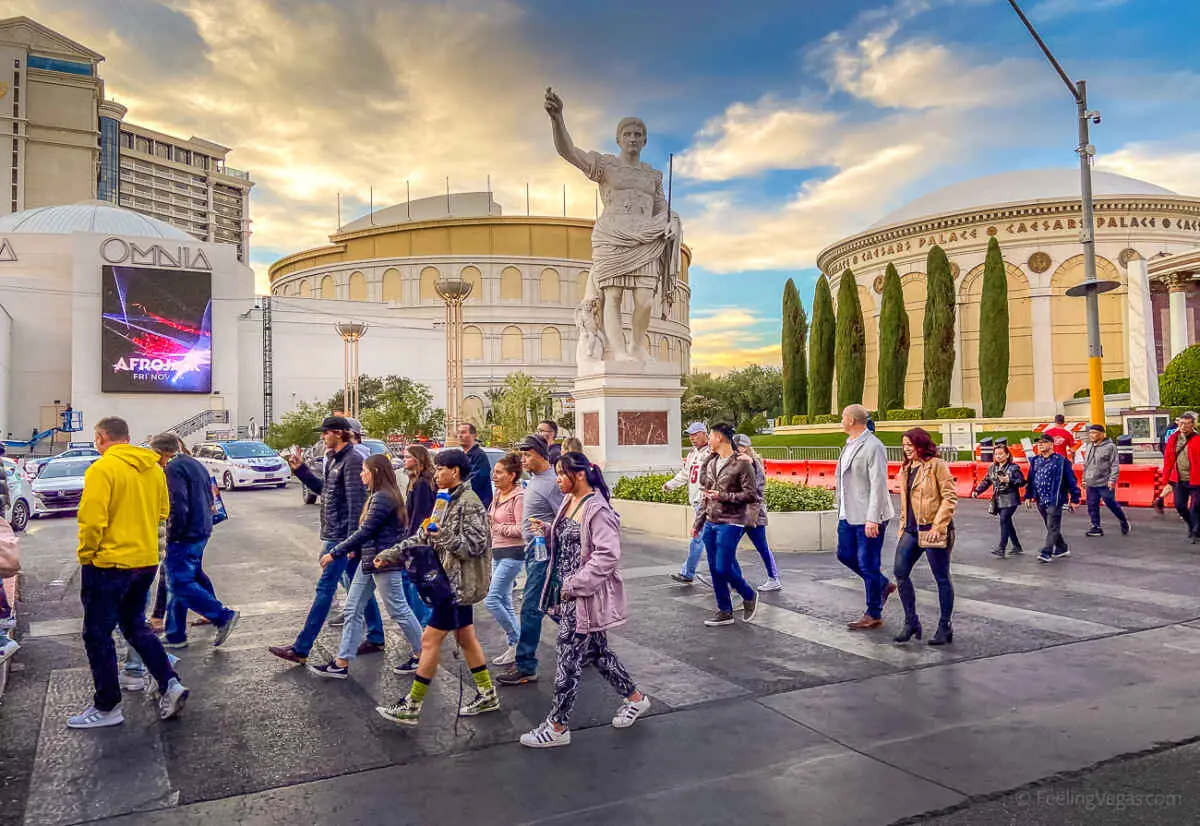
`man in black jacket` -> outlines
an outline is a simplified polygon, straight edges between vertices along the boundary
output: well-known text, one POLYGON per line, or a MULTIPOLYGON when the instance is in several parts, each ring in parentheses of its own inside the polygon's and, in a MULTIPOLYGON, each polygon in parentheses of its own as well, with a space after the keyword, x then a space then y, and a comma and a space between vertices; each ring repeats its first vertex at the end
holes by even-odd
POLYGON ((485 510, 489 509, 493 496, 491 476, 492 469, 491 464, 486 454, 477 442, 477 430, 474 424, 470 423, 459 424, 457 432, 460 443, 470 463, 471 471, 470 482, 473 490, 484 505, 485 510))
MULTIPOLYGON (((330 552, 357 529, 366 498, 366 489, 362 479, 363 460, 354 447, 352 424, 343 416, 325 417, 321 427, 322 440, 326 449, 322 479, 318 479, 304 463, 298 452, 288 458, 288 463, 299 480, 312 491, 322 497, 321 524, 322 556, 330 552)), ((357 567, 358 558, 340 557, 323 568, 316 586, 316 593, 304 626, 292 646, 270 646, 269 651, 276 656, 298 664, 304 664, 328 616, 339 582, 344 582, 347 587, 357 567)), ((382 651, 385 637, 378 605, 373 595, 365 610, 368 637, 359 649, 358 654, 382 651)))
POLYGON ((159 456, 164 468, 170 501, 170 514, 167 521, 165 566, 168 585, 165 648, 187 647, 187 612, 191 610, 209 620, 218 629, 212 645, 219 646, 226 641, 238 622, 239 612, 225 607, 215 596, 207 579, 202 573, 203 552, 213 529, 212 515, 213 497, 210 473, 198 460, 179 452, 179 439, 175 434, 163 433, 150 438, 149 445, 159 456))

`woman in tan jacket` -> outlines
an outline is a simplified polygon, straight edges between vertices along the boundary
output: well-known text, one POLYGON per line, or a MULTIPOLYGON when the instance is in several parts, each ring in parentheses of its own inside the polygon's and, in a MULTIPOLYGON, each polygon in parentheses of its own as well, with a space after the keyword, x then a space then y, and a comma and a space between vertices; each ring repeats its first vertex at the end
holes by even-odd
POLYGON ((957 499, 954 480, 946 463, 937 457, 937 448, 928 432, 921 428, 914 428, 904 433, 902 440, 905 459, 899 472, 901 528, 894 564, 894 573, 900 598, 905 611, 905 629, 894 641, 906 642, 913 637, 922 638, 922 630, 916 609, 916 594, 909 575, 923 553, 927 556, 938 589, 940 608, 940 619, 936 633, 929 641, 929 645, 943 645, 954 641, 951 620, 954 596, 950 575, 950 558, 955 536, 953 520, 957 499))

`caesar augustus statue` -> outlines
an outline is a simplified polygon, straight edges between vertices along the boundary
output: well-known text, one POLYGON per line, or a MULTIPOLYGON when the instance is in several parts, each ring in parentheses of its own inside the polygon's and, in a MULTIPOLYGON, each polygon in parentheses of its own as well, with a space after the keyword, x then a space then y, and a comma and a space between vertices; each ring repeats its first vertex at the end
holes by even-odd
POLYGON ((661 173, 639 159, 647 140, 646 126, 639 118, 625 117, 618 125, 616 139, 621 152, 617 156, 582 150, 574 145, 565 126, 562 99, 548 87, 544 106, 551 120, 556 151, 598 185, 604 209, 592 231, 593 267, 584 301, 578 313, 581 341, 577 355, 581 361, 598 361, 608 354, 620 361, 643 362, 652 359, 646 348, 646 335, 657 291, 665 309, 673 300, 680 259, 680 222, 669 210, 661 173), (623 294, 627 289, 633 293, 632 337, 627 347, 620 312, 623 294))

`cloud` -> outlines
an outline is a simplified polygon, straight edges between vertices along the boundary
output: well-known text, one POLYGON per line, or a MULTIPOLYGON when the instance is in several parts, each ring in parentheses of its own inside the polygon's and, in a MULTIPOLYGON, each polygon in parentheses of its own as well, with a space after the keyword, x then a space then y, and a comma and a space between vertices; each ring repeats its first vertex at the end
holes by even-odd
POLYGON ((1088 14, 1107 9, 1125 5, 1130 0, 1043 0, 1029 10, 1029 17, 1036 21, 1044 21, 1071 14, 1088 14))
POLYGON ((680 155, 677 165, 680 174, 697 180, 720 181, 773 169, 800 169, 820 163, 830 148, 829 141, 840 118, 836 113, 788 106, 770 96, 751 104, 735 103, 720 116, 709 121, 696 136, 696 144, 680 155))
POLYGON ((1116 151, 1098 156, 1095 166, 1099 169, 1141 179, 1164 186, 1180 194, 1200 196, 1200 150, 1195 149, 1199 135, 1194 135, 1177 142, 1136 142, 1128 144, 1116 151))
POLYGON ((781 363, 779 335, 780 318, 763 317, 756 309, 736 306, 693 313, 691 319, 692 343, 691 366, 694 371, 719 373, 753 364, 777 365, 781 363))

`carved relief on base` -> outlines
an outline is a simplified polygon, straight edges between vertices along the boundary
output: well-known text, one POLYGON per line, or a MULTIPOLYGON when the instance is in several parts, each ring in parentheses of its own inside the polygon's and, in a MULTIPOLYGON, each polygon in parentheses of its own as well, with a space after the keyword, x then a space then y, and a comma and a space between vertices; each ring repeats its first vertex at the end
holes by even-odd
POLYGON ((583 434, 582 441, 585 446, 597 447, 600 443, 599 428, 599 413, 594 411, 583 413, 583 434))
POLYGON ((669 445, 668 432, 668 411, 617 411, 618 445, 627 446, 650 445, 669 445))

